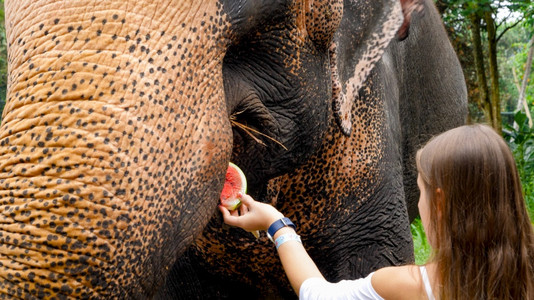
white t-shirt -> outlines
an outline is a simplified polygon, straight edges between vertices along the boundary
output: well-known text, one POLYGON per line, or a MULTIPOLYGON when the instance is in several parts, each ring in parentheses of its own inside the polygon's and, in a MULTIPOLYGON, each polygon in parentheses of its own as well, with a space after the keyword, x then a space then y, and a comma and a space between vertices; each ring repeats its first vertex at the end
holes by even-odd
POLYGON ((374 289, 371 283, 371 278, 374 272, 368 275, 367 277, 355 280, 345 280, 335 283, 331 283, 321 278, 309 278, 302 283, 299 293, 299 299, 304 300, 321 299, 352 300, 356 299, 367 300, 384 300, 374 289))
MULTIPOLYGON (((322 278, 310 278, 304 281, 300 287, 299 296, 301 300, 329 299, 342 300, 384 300, 374 289, 371 283, 371 279, 374 272, 372 272, 367 277, 355 280, 343 280, 337 283, 331 283, 322 278)), ((425 288, 426 293, 429 300, 435 300, 425 266, 420 266, 419 268, 425 288)))

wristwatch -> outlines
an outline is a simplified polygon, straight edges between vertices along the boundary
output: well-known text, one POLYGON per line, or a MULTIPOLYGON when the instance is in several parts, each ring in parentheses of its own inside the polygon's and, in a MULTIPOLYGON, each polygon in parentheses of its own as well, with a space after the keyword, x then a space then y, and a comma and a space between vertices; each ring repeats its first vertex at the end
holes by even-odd
POLYGON ((271 224, 267 231, 267 235, 270 240, 274 242, 272 237, 273 237, 276 232, 282 228, 287 226, 291 227, 295 230, 296 230, 296 226, 292 223, 290 219, 286 217, 284 217, 276 221, 271 224))

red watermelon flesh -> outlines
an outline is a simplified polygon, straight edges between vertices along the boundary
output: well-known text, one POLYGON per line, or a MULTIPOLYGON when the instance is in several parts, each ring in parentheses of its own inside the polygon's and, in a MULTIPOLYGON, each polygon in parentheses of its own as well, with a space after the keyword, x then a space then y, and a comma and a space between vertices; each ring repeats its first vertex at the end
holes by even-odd
POLYGON ((223 189, 220 198, 221 204, 229 210, 234 210, 238 208, 241 204, 239 197, 239 193, 246 194, 247 185, 246 178, 244 174, 241 169, 234 164, 230 162, 227 170, 226 177, 223 189))

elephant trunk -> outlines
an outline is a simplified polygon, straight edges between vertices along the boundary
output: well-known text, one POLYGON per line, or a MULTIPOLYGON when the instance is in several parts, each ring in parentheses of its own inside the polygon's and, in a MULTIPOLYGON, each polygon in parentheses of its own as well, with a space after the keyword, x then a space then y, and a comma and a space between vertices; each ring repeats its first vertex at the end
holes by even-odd
POLYGON ((10 82, 0 133, 0 296, 52 298, 59 297, 85 298, 89 297, 144 298, 151 295, 176 258, 201 231, 215 208, 231 151, 232 137, 222 85, 222 60, 226 45, 220 7, 204 3, 125 1, 28 1, 6 1, 6 23, 9 46, 10 82), (210 34, 193 34, 202 31, 210 34))

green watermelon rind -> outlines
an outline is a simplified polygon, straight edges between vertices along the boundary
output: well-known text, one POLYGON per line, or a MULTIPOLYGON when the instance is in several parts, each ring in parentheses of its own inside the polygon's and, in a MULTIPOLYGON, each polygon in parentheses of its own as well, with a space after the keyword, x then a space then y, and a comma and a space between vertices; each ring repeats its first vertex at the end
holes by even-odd
POLYGON ((241 192, 242 194, 246 194, 247 188, 247 181, 246 177, 244 173, 238 166, 231 162, 229 162, 229 166, 237 171, 240 177, 242 183, 241 188, 241 192))

